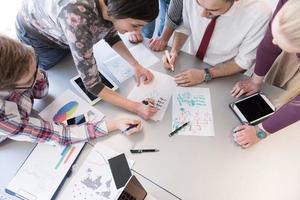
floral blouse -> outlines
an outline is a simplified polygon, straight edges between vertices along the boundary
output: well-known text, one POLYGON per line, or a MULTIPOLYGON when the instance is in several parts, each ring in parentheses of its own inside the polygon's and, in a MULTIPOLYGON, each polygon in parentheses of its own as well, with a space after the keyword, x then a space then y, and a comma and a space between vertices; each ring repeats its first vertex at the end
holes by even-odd
POLYGON ((107 21, 103 18, 98 0, 49 0, 45 1, 37 0, 25 0, 19 14, 24 19, 23 21, 38 34, 41 34, 53 42, 64 48, 69 48, 71 52, 77 69, 85 85, 90 92, 97 96, 104 87, 104 85, 98 75, 96 61, 93 55, 93 45, 102 39, 103 39, 111 46, 121 40, 111 22, 107 21))

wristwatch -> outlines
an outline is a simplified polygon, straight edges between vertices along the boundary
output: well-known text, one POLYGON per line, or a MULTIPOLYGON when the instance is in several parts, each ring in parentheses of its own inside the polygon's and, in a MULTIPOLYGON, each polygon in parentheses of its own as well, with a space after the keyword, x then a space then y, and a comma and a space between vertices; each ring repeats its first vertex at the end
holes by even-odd
POLYGON ((267 134, 262 130, 258 127, 257 126, 256 133, 256 134, 259 139, 263 139, 267 137, 267 134))
POLYGON ((212 77, 210 73, 208 68, 204 68, 204 74, 205 72, 204 77, 204 81, 207 82, 213 79, 212 78, 212 77))

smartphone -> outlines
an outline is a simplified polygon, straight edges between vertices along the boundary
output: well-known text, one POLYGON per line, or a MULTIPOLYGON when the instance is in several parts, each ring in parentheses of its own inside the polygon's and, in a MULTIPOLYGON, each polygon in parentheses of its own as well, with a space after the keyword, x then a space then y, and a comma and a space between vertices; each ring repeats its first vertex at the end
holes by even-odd
POLYGON ((67 120, 67 125, 78 125, 86 122, 86 118, 84 114, 81 114, 81 115, 68 119, 67 120))
POLYGON ((237 101, 230 104, 230 107, 242 123, 243 124, 247 124, 254 125, 273 114, 275 111, 275 107, 267 97, 262 93, 257 93, 250 96, 241 99, 237 101))
MULTIPOLYGON (((92 105, 93 105, 102 99, 96 96, 91 93, 86 89, 82 80, 80 76, 78 75, 77 75, 70 80, 72 84, 88 102, 92 105)), ((118 85, 105 73, 102 71, 100 72, 99 70, 98 74, 101 79, 102 83, 114 91, 118 89, 118 85)))

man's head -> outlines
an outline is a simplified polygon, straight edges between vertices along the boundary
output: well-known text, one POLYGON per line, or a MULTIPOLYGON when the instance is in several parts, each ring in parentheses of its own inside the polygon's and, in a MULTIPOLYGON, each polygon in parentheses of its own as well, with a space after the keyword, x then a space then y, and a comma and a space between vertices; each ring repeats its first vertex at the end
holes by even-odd
POLYGON ((159 10, 159 4, 158 0, 104 0, 107 7, 108 14, 112 19, 115 28, 121 33, 136 31, 139 31, 143 26, 152 21, 158 16, 159 10))
POLYGON ((17 41, 6 36, 0 34, 0 90, 13 89, 19 87, 30 87, 34 80, 34 76, 36 72, 36 64, 37 66, 34 50, 30 47, 17 41))
POLYGON ((196 0, 199 6, 201 6, 203 9, 201 16, 209 18, 212 18, 223 14, 227 12, 231 7, 236 0, 196 0))

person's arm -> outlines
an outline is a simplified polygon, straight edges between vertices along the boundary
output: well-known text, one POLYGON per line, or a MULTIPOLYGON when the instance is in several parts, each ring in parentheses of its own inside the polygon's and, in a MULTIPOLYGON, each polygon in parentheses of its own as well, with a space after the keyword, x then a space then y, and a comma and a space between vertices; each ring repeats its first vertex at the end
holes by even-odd
POLYGON ((138 113, 137 114, 145 119, 150 119, 150 117, 154 115, 157 111, 157 109, 149 105, 145 105, 141 102, 136 102, 128 99, 122 96, 117 93, 106 87, 99 93, 98 97, 99 96, 104 100, 109 102, 114 105, 118 106, 127 110, 134 113, 138 113))
POLYGON ((15 107, 17 106, 14 102, 4 101, 2 105, 0 110, 1 114, 0 127, 1 132, 10 138, 14 140, 30 141, 37 142, 53 142, 65 145, 75 143, 81 142, 85 142, 98 137, 103 136, 108 134, 108 131, 112 131, 116 130, 116 125, 110 122, 107 124, 108 130, 106 129, 105 124, 101 122, 93 123, 89 122, 85 124, 68 126, 63 124, 56 124, 53 122, 47 121, 37 118, 29 117, 25 119, 21 117, 20 113, 16 111, 7 114, 7 108, 15 107))
MULTIPOLYGON (((95 59, 93 53, 93 28, 92 24, 98 16, 92 13, 89 15, 84 15, 79 9, 77 4, 70 4, 61 13, 58 20, 66 36, 77 70, 80 75, 87 90, 96 96, 99 96, 108 102, 130 111, 137 113, 147 120, 155 113, 153 108, 146 106, 139 102, 135 102, 127 99, 119 95, 115 92, 109 89, 102 83, 101 79, 98 75, 98 71, 95 59), (73 16, 78 16, 77 18, 73 16)), ((116 31, 112 28, 106 35, 104 39, 110 46, 118 48, 118 44, 121 44, 121 49, 124 48, 120 39, 116 31)), ((125 56, 129 59, 131 64, 135 63, 135 60, 130 53, 126 52, 129 50, 125 47, 125 56)))
POLYGON ((256 62, 253 75, 251 77, 241 81, 237 82, 231 91, 232 96, 237 97, 237 98, 244 94, 248 96, 260 91, 263 81, 264 77, 270 69, 276 59, 282 51, 278 46, 273 44, 272 39, 273 41, 273 38, 271 30, 271 25, 274 18, 283 5, 288 1, 286 0, 279 0, 279 1, 276 8, 274 12, 271 20, 268 25, 267 30, 265 34, 263 39, 259 45, 256 54, 256 62))
POLYGON ((149 44, 149 48, 155 51, 161 51, 165 49, 169 40, 171 37, 174 31, 182 22, 182 20, 183 0, 171 0, 170 5, 169 3, 168 11, 166 16, 165 25, 162 34, 159 38, 154 38, 150 39, 149 44))
POLYGON ((174 40, 172 48, 170 54, 170 61, 168 61, 167 57, 164 55, 162 59, 162 61, 166 69, 171 70, 173 65, 175 68, 176 60, 176 59, 182 47, 186 41, 188 37, 189 36, 185 34, 180 32, 175 32, 174 36, 174 40))
POLYGON ((135 74, 135 78, 138 86, 140 85, 141 78, 143 78, 144 85, 145 84, 147 84, 151 82, 153 78, 153 74, 147 69, 142 66, 133 56, 123 42, 124 41, 120 41, 116 43, 111 47, 119 54, 119 55, 127 61, 130 65, 134 67, 135 74))
POLYGON ((287 1, 288 0, 279 0, 279 1, 275 10, 272 17, 271 21, 269 22, 267 30, 265 35, 263 39, 258 48, 256 55, 256 64, 254 69, 254 73, 258 76, 264 77, 270 69, 275 60, 279 55, 282 51, 278 46, 273 44, 273 38, 271 29, 271 25, 274 18, 278 12, 283 6, 287 1))
POLYGON ((262 122, 262 127, 268 132, 272 134, 300 120, 300 93, 299 95, 295 97, 292 101, 289 102, 284 105, 279 109, 271 116, 267 119, 262 122))
POLYGON ((215 67, 209 68, 209 71, 213 79, 214 78, 229 76, 240 72, 242 72, 246 70, 242 68, 233 60, 231 60, 224 63, 216 65, 215 67))
POLYGON ((38 70, 37 79, 32 91, 34 98, 39 99, 43 98, 44 97, 48 94, 49 86, 49 84, 47 74, 46 72, 42 70, 38 70))

